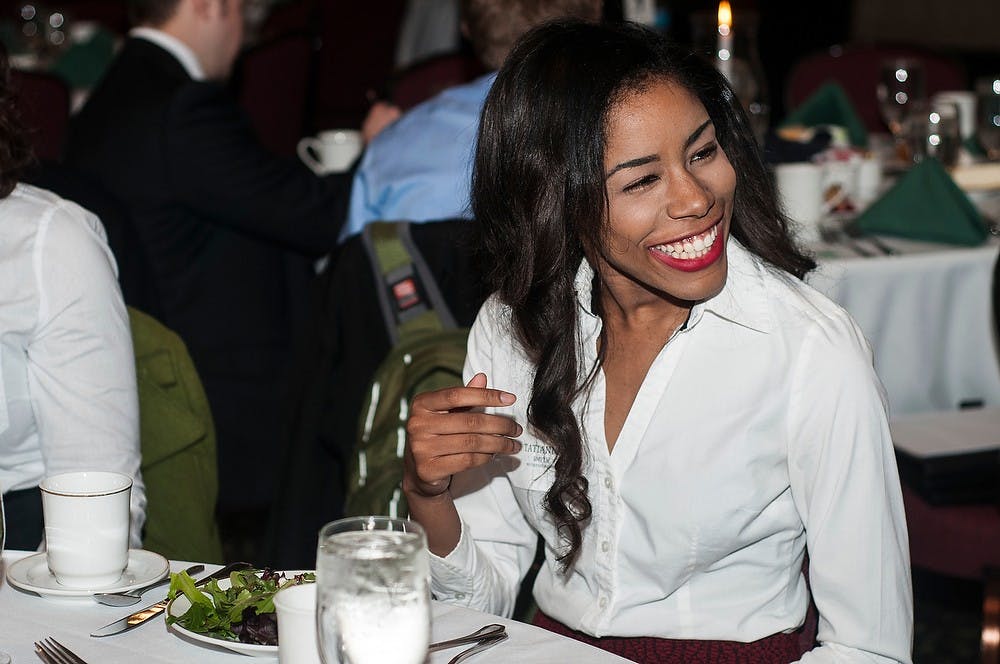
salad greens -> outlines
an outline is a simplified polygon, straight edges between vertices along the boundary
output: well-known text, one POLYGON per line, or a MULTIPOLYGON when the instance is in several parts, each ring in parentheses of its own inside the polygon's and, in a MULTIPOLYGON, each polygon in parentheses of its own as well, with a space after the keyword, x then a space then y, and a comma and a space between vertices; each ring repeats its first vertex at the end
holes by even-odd
POLYGON ((182 616, 166 616, 167 624, 177 623, 188 630, 222 639, 262 645, 277 645, 277 621, 273 599, 274 594, 280 589, 293 585, 315 582, 315 574, 310 572, 297 574, 288 580, 282 572, 266 569, 237 571, 229 575, 230 587, 223 589, 215 579, 201 587, 197 587, 194 580, 186 572, 172 573, 168 599, 173 599, 181 593, 190 601, 191 606, 182 616))

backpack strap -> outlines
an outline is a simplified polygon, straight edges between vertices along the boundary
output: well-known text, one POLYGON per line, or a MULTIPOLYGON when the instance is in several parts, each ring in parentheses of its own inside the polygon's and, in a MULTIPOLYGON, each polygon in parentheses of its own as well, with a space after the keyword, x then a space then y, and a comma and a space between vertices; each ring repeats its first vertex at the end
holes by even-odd
POLYGON ((427 263, 412 238, 409 221, 395 222, 373 222, 366 225, 362 233, 362 238, 374 275, 378 300, 391 344, 396 345, 401 337, 416 331, 435 331, 457 328, 456 323, 427 263))

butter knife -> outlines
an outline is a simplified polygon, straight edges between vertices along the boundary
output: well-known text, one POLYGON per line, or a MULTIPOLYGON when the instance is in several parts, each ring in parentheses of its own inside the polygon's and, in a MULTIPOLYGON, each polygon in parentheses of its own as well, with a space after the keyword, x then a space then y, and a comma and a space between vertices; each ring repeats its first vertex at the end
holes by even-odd
MULTIPOLYGON (((135 628, 147 622, 165 611, 168 601, 166 599, 146 607, 127 616, 102 627, 89 635, 92 637, 103 637, 118 634, 135 628)), ((207 576, 197 581, 195 586, 202 586, 214 579, 219 580, 228 577, 232 572, 253 567, 250 563, 242 562, 230 564, 207 576)))

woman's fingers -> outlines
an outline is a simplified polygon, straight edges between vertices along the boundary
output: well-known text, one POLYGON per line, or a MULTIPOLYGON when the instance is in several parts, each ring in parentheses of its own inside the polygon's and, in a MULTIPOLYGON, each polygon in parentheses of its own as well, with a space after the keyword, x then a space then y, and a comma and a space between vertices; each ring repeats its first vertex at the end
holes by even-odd
POLYGON ((503 407, 512 405, 516 400, 515 395, 505 391, 484 387, 467 386, 461 387, 448 388, 420 394, 413 400, 413 410, 421 409, 436 412, 445 412, 461 408, 486 407, 503 407))
POLYGON ((488 463, 498 454, 514 454, 521 450, 521 444, 513 438, 522 434, 522 427, 510 417, 485 413, 480 410, 487 407, 503 408, 516 402, 515 394, 487 387, 486 374, 478 373, 463 387, 447 388, 417 395, 413 400, 407 426, 407 442, 404 487, 427 496, 439 495, 449 488, 451 475, 488 463))
POLYGON ((460 434, 436 436, 433 441, 423 444, 411 445, 411 451, 420 480, 424 482, 434 482, 459 472, 488 463, 498 454, 514 454, 522 448, 518 441, 502 436, 470 434, 460 434))
POLYGON ((437 412, 428 412, 417 418, 411 418, 407 427, 411 436, 430 435, 441 435, 467 433, 498 435, 512 437, 520 436, 523 432, 521 426, 510 417, 503 415, 496 415, 473 411, 443 413, 437 412))
POLYGON ((461 432, 452 434, 436 435, 426 438, 414 439, 411 445, 414 455, 418 461, 433 458, 474 453, 488 455, 517 453, 521 448, 520 442, 506 436, 461 432))

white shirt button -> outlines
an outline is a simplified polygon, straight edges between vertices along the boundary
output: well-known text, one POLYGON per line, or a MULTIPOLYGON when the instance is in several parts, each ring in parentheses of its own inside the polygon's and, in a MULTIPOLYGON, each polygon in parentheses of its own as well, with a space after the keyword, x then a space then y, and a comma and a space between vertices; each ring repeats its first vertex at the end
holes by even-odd
POLYGON ((466 595, 464 594, 466 593, 458 592, 455 594, 455 598, 458 599, 465 599, 466 595))
POLYGON ((602 552, 608 552, 610 548, 610 543, 606 540, 602 542, 601 547, 602 552))
POLYGON ((607 607, 608 603, 608 598, 606 597, 601 597, 599 601, 599 605, 601 609, 605 609, 607 607))
POLYGON ((606 488, 611 489, 612 485, 612 480, 610 476, 606 476, 604 480, 604 484, 606 488))

